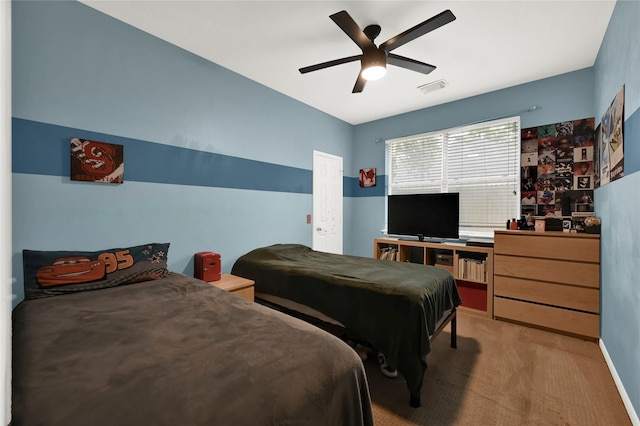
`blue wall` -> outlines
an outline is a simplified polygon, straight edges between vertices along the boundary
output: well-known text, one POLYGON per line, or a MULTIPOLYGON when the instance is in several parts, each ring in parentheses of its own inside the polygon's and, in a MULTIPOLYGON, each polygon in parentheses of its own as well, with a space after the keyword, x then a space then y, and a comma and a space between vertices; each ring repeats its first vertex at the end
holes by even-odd
POLYGON ((22 300, 21 249, 96 249, 170 241, 169 268, 191 274, 193 252, 211 250, 221 253, 225 273, 239 255, 258 246, 285 241, 311 245, 311 230, 304 220, 311 211, 311 170, 313 149, 345 158, 344 253, 369 256, 384 224, 385 140, 505 116, 520 115, 523 127, 593 116, 598 120, 623 83, 626 89, 625 122, 625 177, 596 190, 596 213, 602 217, 602 339, 637 413, 640 409, 640 349, 639 226, 640 156, 640 33, 634 29, 640 17, 640 2, 619 0, 594 67, 354 127, 76 2, 12 2, 13 34, 13 261, 16 301, 22 300), (69 138, 84 137, 125 145, 125 183, 121 185, 93 184, 69 181, 69 138), (358 169, 367 167, 378 168, 378 185, 372 189, 357 187, 358 169), (533 105, 543 107, 532 112, 520 113, 533 105))
MULTIPOLYGON (((593 87, 594 69, 589 68, 465 99, 356 126, 353 152, 354 170, 364 167, 376 167, 381 175, 385 169, 385 145, 384 140, 433 131, 506 116, 520 115, 522 128, 594 116, 593 87), (542 108, 527 112, 522 112, 534 105, 542 108)), ((345 251, 358 255, 371 256, 373 252, 373 239, 382 236, 381 231, 385 226, 384 189, 381 194, 358 200, 353 212, 352 237, 345 240, 345 251)), ((386 181, 383 175, 382 182, 386 181)))
MULTIPOLYGON (((597 189, 595 195, 596 213, 603 221, 601 240, 601 326, 602 342, 628 396, 626 403, 632 405, 631 412, 640 413, 640 290, 639 284, 640 270, 640 191, 640 103, 640 34, 637 30, 637 24, 640 20, 640 1, 618 1, 594 67, 442 105, 356 126, 352 168, 375 167, 380 171, 385 171, 385 139, 433 131, 503 116, 520 115, 522 128, 562 121, 594 116, 597 123, 622 86, 625 86, 624 156, 625 164, 625 177, 597 189), (533 105, 542 106, 540 110, 519 114, 533 105)), ((385 223, 384 190, 382 195, 371 193, 369 197, 358 198, 352 207, 351 226, 351 238, 346 239, 345 251, 353 254, 371 256, 373 252, 373 239, 380 236, 385 223)))
MULTIPOLYGON (((76 2, 18 2, 12 3, 13 139, 13 262, 15 303, 23 298, 21 253, 24 248, 46 250, 54 249, 89 250, 157 242, 170 242, 169 269, 191 275, 193 253, 210 249, 222 254, 223 272, 228 272, 239 255, 259 246, 279 242, 293 242, 311 245, 311 226, 306 223, 306 215, 312 213, 311 176, 313 149, 341 156, 348 165, 351 161, 352 126, 76 2), (69 180, 69 138, 80 137, 121 144, 125 146, 125 183, 121 185, 81 183, 69 180)), ((352 194, 355 178, 345 177, 345 195, 352 194)))
POLYGON ((636 414, 636 423, 640 412, 640 223, 639 217, 640 205, 640 111, 640 33, 636 27, 640 19, 640 1, 618 1, 611 19, 594 67, 596 84, 595 101, 597 117, 601 117, 623 85, 625 90, 624 153, 624 167, 625 177, 597 189, 595 193, 596 212, 603 220, 601 242, 601 341, 613 363, 636 414))

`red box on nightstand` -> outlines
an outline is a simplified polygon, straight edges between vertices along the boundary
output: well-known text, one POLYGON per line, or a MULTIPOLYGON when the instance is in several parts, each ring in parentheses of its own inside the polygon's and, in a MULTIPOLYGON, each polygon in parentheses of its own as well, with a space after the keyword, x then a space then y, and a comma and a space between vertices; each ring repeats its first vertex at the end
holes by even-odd
POLYGON ((199 252, 194 255, 194 277, 208 282, 221 280, 221 269, 220 254, 209 252, 199 252))

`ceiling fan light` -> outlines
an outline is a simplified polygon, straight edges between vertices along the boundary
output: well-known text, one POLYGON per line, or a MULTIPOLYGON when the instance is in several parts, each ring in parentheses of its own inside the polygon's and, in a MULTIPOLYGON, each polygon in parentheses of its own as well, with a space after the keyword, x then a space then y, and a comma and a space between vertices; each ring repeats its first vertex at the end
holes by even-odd
POLYGON ((386 74, 386 67, 379 65, 374 65, 367 67, 362 70, 362 77, 368 81, 372 81, 380 79, 386 74))

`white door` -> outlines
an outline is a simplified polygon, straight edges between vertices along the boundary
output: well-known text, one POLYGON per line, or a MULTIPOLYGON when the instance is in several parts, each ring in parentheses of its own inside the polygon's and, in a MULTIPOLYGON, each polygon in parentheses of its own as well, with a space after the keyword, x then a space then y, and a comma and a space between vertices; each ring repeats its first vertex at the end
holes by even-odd
POLYGON ((341 157, 313 150, 313 206, 312 227, 313 231, 312 244, 314 250, 339 254, 343 254, 343 158, 341 157))

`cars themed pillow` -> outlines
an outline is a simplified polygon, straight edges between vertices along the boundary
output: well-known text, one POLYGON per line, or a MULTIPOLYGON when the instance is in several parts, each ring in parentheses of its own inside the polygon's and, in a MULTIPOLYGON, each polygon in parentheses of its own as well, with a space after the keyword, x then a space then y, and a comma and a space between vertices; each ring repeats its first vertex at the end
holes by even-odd
POLYGON ((78 251, 43 251, 23 250, 23 263, 25 296, 27 300, 77 292, 111 287, 162 278, 168 274, 167 265, 167 259, 169 243, 154 243, 126 248, 116 248, 94 252, 78 251))

